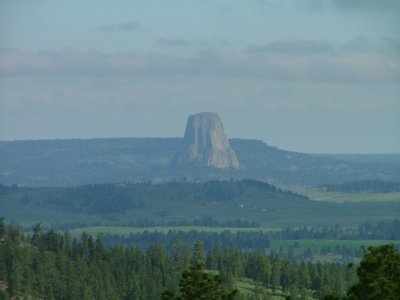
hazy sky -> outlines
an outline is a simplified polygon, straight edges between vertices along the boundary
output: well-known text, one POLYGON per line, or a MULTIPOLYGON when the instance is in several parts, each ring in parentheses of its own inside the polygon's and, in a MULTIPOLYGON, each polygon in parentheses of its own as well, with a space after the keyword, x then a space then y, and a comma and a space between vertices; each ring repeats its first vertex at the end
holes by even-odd
POLYGON ((228 137, 256 138, 284 149, 306 152, 334 152, 359 153, 400 152, 400 1, 395 0, 180 0, 112 1, 0 0, 0 140, 58 138, 111 137, 160 137, 183 136, 186 119, 189 114, 210 110, 220 114, 228 137))

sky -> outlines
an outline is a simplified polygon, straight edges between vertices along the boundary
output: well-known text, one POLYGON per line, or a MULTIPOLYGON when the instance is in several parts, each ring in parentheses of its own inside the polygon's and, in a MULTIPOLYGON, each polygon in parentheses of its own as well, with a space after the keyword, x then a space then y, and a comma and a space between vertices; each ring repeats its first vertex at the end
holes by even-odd
POLYGON ((0 140, 112 137, 183 137, 187 117, 191 114, 206 111, 218 112, 223 122, 228 138, 245 138, 258 139, 283 149, 311 153, 400 153, 400 0, 148 0, 144 1, 60 0, 0 0, 0 140))

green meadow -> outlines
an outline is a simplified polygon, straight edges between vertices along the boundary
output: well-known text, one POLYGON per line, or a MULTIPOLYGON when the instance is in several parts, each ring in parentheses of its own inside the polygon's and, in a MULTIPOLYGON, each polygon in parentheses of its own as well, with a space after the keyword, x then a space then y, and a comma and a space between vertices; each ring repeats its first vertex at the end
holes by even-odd
POLYGON ((367 192, 354 193, 338 192, 328 192, 318 188, 313 189, 295 188, 296 192, 306 196, 312 200, 319 201, 323 201, 340 203, 357 202, 389 202, 393 201, 396 202, 400 202, 400 192, 383 193, 367 192))

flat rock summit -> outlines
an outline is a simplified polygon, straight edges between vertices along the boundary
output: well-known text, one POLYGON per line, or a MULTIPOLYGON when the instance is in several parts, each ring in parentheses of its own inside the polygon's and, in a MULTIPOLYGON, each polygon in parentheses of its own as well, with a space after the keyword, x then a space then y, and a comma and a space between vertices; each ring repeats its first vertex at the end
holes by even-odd
POLYGON ((176 166, 188 166, 211 167, 222 169, 239 169, 239 162, 234 151, 231 148, 228 140, 224 133, 222 122, 218 114, 210 112, 203 112, 191 115, 188 118, 182 147, 179 153, 173 159, 172 164, 176 166))

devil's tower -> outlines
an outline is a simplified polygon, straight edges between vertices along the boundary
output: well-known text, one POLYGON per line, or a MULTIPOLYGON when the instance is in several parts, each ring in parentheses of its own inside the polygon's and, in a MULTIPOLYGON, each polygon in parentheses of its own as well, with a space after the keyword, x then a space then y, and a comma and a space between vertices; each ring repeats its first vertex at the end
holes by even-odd
POLYGON ((175 156, 172 163, 177 166, 190 165, 204 167, 213 167, 223 169, 232 168, 239 169, 239 163, 234 151, 230 148, 228 140, 224 133, 222 122, 218 114, 209 112, 204 112, 192 115, 188 118, 181 151, 175 156))

